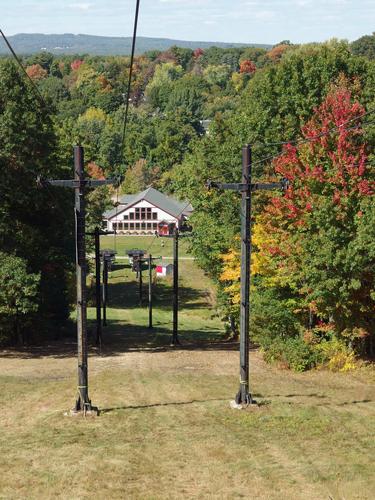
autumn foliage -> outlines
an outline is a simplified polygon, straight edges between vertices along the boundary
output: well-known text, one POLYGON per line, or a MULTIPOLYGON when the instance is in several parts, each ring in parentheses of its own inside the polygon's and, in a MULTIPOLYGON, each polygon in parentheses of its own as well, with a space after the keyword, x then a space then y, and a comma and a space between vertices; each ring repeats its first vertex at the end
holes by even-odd
POLYGON ((240 64, 240 73, 248 74, 252 74, 255 73, 256 69, 257 69, 255 63, 252 61, 247 59, 247 60, 242 61, 240 64))
MULTIPOLYGON (((289 186, 284 194, 273 195, 263 211, 257 218, 252 230, 254 250, 252 258, 252 273, 258 282, 256 292, 279 298, 275 302, 294 314, 298 324, 295 330, 304 333, 297 346, 308 343, 310 351, 322 356, 323 348, 313 347, 334 338, 344 350, 347 343, 360 349, 368 348, 375 334, 374 312, 375 308, 375 212, 374 205, 375 183, 374 167, 369 165, 369 152, 362 123, 366 111, 361 104, 354 100, 348 85, 341 85, 332 90, 302 129, 302 138, 294 144, 287 144, 274 162, 274 169, 278 176, 289 180, 289 186)), ((238 277, 239 255, 233 251, 224 257, 224 269, 221 279, 227 283, 227 290, 234 304, 238 303, 239 295, 238 277)), ((349 361, 354 354, 344 351, 343 366, 351 366, 349 361)))
POLYGON ((32 80, 36 81, 41 80, 47 77, 48 72, 38 64, 34 64, 26 68, 26 71, 28 75, 32 80))
POLYGON ((72 70, 75 71, 79 69, 80 67, 84 62, 85 61, 81 60, 77 59, 78 60, 74 60, 71 64, 71 66, 70 64, 72 70))
POLYGON ((105 175, 104 174, 103 169, 94 162, 90 162, 87 166, 87 170, 90 177, 97 180, 103 180, 105 179, 105 175))
POLYGON ((283 55, 290 47, 289 45, 285 44, 281 44, 274 47, 267 53, 267 57, 272 61, 275 62, 279 60, 280 60, 283 55))
POLYGON ((327 197, 331 200, 333 206, 341 207, 339 217, 343 217, 347 208, 351 206, 350 199, 374 194, 375 185, 370 175, 366 164, 367 160, 366 146, 361 139, 364 132, 357 118, 365 113, 364 108, 357 102, 352 104, 350 91, 346 89, 340 89, 336 92, 330 94, 318 110, 314 118, 303 127, 302 134, 307 143, 300 146, 289 145, 285 146, 283 154, 275 161, 275 171, 283 177, 290 181, 290 186, 284 198, 274 198, 269 208, 269 212, 279 216, 281 214, 303 226, 306 214, 312 211, 314 206, 322 196, 327 197), (331 135, 330 130, 335 130, 331 135))
POLYGON ((200 58, 204 53, 204 50, 200 48, 198 48, 194 50, 193 55, 195 59, 196 59, 200 58))

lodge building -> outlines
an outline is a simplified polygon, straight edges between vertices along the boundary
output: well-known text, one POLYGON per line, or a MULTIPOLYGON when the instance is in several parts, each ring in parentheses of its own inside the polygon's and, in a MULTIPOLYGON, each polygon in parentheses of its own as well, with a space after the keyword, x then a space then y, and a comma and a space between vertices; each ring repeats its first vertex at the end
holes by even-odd
POLYGON ((135 195, 126 195, 120 198, 118 205, 103 215, 103 222, 107 230, 123 234, 145 235, 150 234, 169 235, 173 233, 175 227, 180 229, 186 222, 193 210, 190 203, 178 201, 151 187, 135 195))

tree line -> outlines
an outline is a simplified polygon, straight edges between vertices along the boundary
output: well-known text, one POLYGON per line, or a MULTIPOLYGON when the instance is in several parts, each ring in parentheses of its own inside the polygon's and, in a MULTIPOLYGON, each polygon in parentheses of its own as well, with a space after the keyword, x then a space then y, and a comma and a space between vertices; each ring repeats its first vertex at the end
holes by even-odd
MULTIPOLYGON (((193 50, 174 47, 165 52, 151 51, 135 58, 128 129, 122 150, 124 91, 129 73, 129 57, 55 56, 45 53, 22 58, 27 71, 48 104, 48 111, 40 108, 28 84, 8 57, 0 61, 0 130, 2 146, 0 156, 4 174, 0 200, 0 268, 0 339, 5 343, 45 337, 67 318, 73 302, 71 288, 73 268, 72 222, 69 216, 71 194, 39 191, 34 181, 36 175, 71 178, 73 144, 80 143, 85 147, 88 173, 94 176, 123 174, 122 192, 134 193, 149 185, 191 201, 194 207, 192 253, 217 284, 220 311, 232 335, 236 335, 238 322, 239 230, 238 197, 232 193, 207 192, 203 187, 208 179, 239 182, 242 144, 253 144, 254 174, 258 181, 282 176, 289 178, 292 186, 285 197, 259 193, 254 201, 254 220, 252 332, 269 359, 300 370, 323 363, 346 370, 357 354, 368 355, 373 350, 374 272, 373 146, 375 130, 369 115, 356 119, 374 108, 375 65, 372 51, 373 35, 352 43, 335 40, 321 44, 295 45, 285 40, 271 49, 247 48, 193 50), (324 131, 337 127, 338 133, 319 137, 324 131), (309 142, 292 143, 302 137, 309 142), (344 126, 347 121, 357 127, 344 126), (292 141, 290 145, 277 144, 292 141)), ((99 222, 101 212, 110 203, 110 190, 102 188, 90 193, 90 225, 99 222)))

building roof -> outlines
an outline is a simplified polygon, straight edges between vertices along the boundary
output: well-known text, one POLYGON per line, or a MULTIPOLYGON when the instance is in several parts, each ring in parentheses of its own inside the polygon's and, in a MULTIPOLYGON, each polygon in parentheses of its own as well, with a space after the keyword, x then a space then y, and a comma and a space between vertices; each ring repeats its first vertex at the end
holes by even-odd
POLYGON ((104 219, 110 219, 131 207, 144 200, 157 207, 174 217, 177 218, 183 215, 187 215, 191 213, 193 209, 189 202, 181 202, 165 195, 159 191, 151 187, 135 195, 124 195, 119 201, 119 206, 111 210, 104 213, 104 219))

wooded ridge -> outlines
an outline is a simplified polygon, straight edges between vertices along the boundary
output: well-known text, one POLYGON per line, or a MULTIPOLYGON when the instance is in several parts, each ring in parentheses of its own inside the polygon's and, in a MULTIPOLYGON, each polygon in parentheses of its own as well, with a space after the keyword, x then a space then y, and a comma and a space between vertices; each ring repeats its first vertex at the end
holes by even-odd
MULTIPOLYGON (((8 37, 17 54, 32 54, 45 50, 55 54, 79 54, 102 55, 130 55, 132 38, 130 37, 115 37, 65 33, 66 34, 31 34, 21 33, 8 37)), ((175 45, 184 48, 196 49, 197 48, 208 48, 214 46, 221 48, 246 47, 247 46, 264 48, 269 49, 272 45, 249 43, 245 44, 233 43, 198 41, 187 41, 164 38, 137 37, 136 53, 140 54, 150 50, 159 50, 164 51, 175 45)), ((4 42, 0 39, 0 54, 8 54, 8 50, 4 42)))

